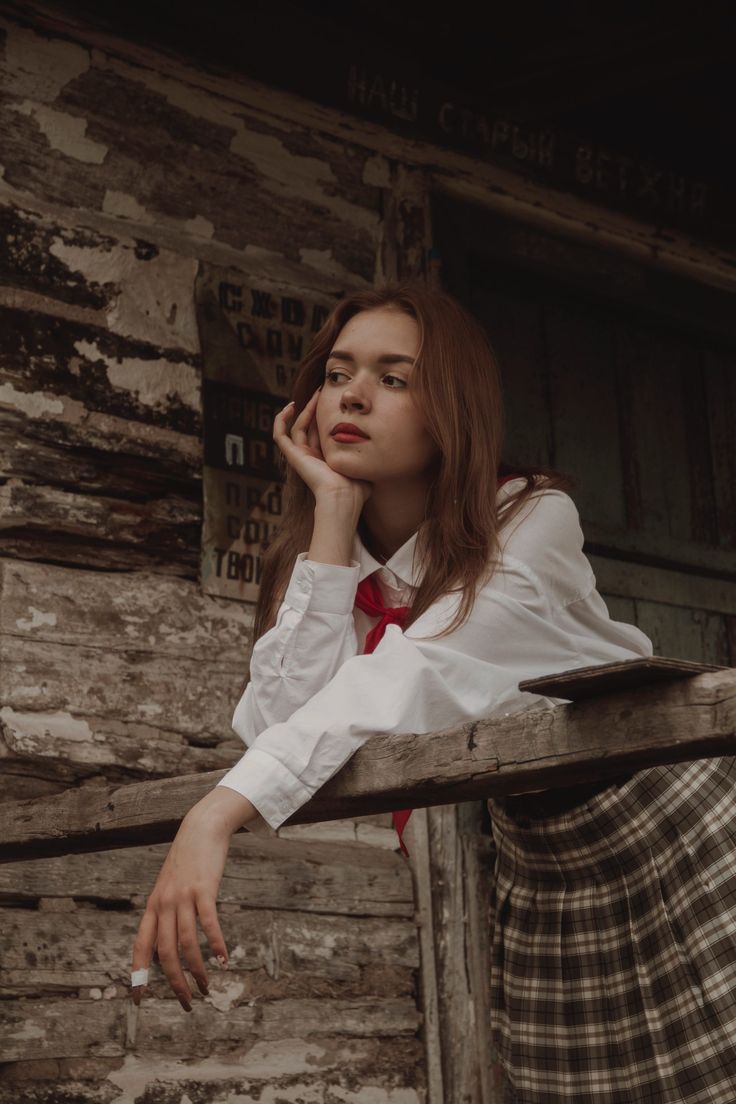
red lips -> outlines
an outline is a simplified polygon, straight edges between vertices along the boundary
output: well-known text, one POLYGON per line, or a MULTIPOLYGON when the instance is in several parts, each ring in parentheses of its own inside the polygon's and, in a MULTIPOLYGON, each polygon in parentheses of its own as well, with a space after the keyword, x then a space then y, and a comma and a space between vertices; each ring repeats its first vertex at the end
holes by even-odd
POLYGON ((341 432, 345 433, 358 435, 365 438, 370 436, 352 423, 347 423, 341 422, 336 425, 331 432, 331 436, 341 432))

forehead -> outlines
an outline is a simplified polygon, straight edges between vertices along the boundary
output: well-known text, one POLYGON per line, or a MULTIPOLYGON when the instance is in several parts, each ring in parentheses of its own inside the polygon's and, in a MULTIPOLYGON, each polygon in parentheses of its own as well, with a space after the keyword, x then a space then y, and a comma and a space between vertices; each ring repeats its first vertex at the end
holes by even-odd
POLYGON ((349 319, 340 331, 334 344, 333 348, 344 350, 354 344, 368 347, 380 352, 407 353, 415 356, 419 345, 420 333, 417 321, 405 312, 395 308, 379 308, 360 312, 349 319))

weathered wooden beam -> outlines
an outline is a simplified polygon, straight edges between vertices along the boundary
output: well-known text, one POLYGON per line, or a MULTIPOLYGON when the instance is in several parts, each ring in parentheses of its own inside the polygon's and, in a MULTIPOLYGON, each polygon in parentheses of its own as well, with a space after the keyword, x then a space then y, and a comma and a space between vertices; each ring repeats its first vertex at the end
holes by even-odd
MULTIPOLYGON (((687 678, 679 662, 660 659, 603 665, 586 673, 587 697, 548 709, 532 709, 470 723, 436 733, 372 737, 286 824, 308 823, 414 807, 425 807, 532 791, 598 779, 660 763, 736 753, 736 668, 711 669, 687 678), (605 693, 607 683, 619 684, 624 671, 663 670, 670 663, 669 681, 605 693), (590 696, 596 684, 601 694, 590 696)), ((89 786, 46 798, 11 802, 0 808, 0 860, 9 861, 172 840, 184 813, 223 777, 223 770, 117 787, 89 786)), ((570 671, 544 681, 546 695, 569 681, 570 671)))

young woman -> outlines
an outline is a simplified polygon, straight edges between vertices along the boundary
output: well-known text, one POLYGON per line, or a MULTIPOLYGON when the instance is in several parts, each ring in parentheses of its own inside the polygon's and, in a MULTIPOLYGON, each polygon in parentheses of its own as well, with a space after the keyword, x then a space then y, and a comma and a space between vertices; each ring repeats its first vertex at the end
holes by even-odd
MULTIPOLYGON (((257 610, 249 681, 237 704, 232 723, 248 750, 217 786, 185 815, 146 906, 133 952, 133 998, 138 1004, 155 945, 162 968, 184 1008, 191 1011, 191 995, 178 954, 179 946, 202 994, 207 992, 207 975, 196 936, 198 919, 214 955, 228 959, 215 904, 231 834, 242 825, 276 830, 375 733, 429 732, 500 713, 548 707, 560 700, 519 692, 518 681, 535 675, 652 654, 652 643, 637 627, 610 620, 584 553, 579 517, 564 478, 550 470, 513 472, 502 466, 502 395, 496 363, 482 327, 449 295, 406 284, 350 295, 336 305, 301 366, 292 402, 274 420, 274 436, 288 465, 283 526, 268 552, 257 610)), ((523 1102, 734 1102, 736 1083, 736 895, 731 881, 733 759, 649 769, 608 783, 488 801, 496 847, 492 982, 494 1035, 515 1098, 523 1102)))

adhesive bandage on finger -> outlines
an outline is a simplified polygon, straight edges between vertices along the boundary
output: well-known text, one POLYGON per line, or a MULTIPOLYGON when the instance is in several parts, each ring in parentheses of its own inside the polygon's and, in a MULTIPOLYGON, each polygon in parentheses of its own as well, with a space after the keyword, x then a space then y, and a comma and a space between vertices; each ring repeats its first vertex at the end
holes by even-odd
POLYGON ((131 987, 148 984, 149 972, 147 968, 141 968, 131 973, 131 987))

